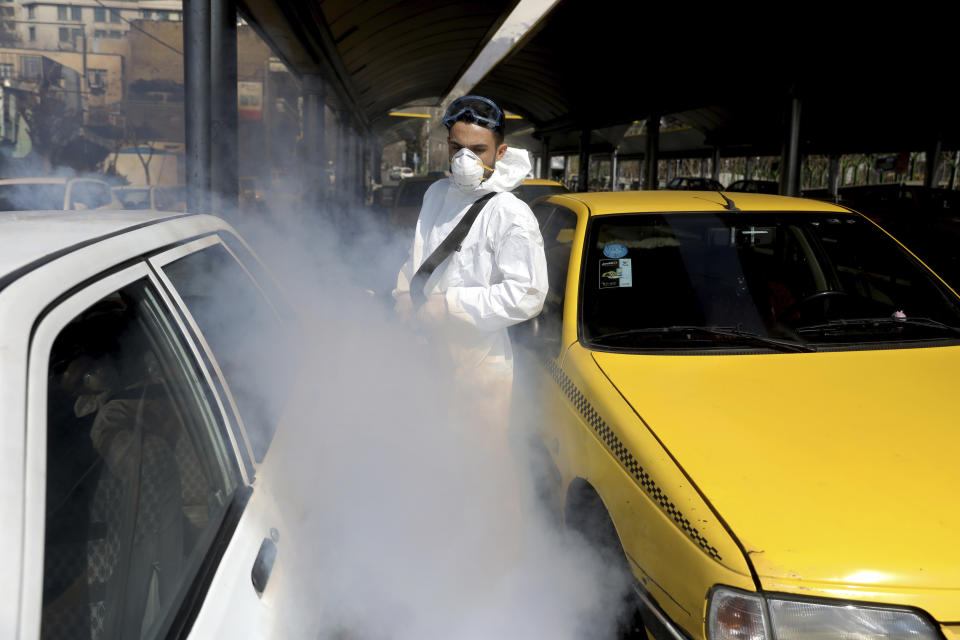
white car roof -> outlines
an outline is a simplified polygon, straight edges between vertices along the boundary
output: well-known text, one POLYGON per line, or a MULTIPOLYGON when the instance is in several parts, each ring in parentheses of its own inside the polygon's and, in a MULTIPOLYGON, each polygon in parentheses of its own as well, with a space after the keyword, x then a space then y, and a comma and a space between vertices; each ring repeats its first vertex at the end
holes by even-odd
POLYGON ((87 210, 76 212, 60 211, 0 212, 0 278, 28 264, 79 245, 147 223, 186 215, 178 212, 87 210))

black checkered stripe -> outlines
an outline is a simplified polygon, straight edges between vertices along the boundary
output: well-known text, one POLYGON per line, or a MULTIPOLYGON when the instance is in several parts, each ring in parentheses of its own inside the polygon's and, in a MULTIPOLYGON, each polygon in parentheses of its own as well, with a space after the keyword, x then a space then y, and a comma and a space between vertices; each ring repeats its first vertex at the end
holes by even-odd
POLYGON ((553 359, 547 359, 547 365, 553 378, 586 422, 630 475, 634 477, 649 497, 655 501, 668 516, 672 518, 689 537, 714 560, 721 561, 720 553, 699 532, 681 512, 644 469, 580 391, 553 359))

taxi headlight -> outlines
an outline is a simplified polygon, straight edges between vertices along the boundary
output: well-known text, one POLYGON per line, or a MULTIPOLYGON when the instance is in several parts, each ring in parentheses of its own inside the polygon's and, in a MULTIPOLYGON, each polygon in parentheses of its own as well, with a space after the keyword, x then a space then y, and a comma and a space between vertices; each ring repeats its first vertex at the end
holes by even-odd
POLYGON ((707 640, 817 640, 821 639, 868 640, 934 640, 942 638, 935 626, 925 618, 909 610, 876 606, 862 606, 824 599, 793 599, 776 596, 755 594, 718 586, 711 592, 707 620, 707 640))

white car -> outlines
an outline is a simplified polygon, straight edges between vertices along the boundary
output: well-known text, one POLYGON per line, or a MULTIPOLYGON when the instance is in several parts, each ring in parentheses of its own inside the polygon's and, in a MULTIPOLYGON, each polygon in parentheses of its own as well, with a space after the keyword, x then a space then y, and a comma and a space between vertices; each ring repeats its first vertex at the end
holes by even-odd
POLYGON ((234 638, 293 637, 283 606, 296 598, 288 579, 297 559, 270 471, 281 437, 272 442, 284 401, 261 394, 265 376, 284 376, 289 340, 282 337, 294 326, 272 278, 240 237, 223 221, 212 216, 121 212, 0 213, 0 452, 0 544, 7 554, 0 594, 0 635, 4 638, 234 638))
POLYGON ((0 211, 67 210, 103 209, 123 209, 122 205, 105 181, 89 178, 72 178, 42 177, 40 178, 20 178, 0 180, 0 211))

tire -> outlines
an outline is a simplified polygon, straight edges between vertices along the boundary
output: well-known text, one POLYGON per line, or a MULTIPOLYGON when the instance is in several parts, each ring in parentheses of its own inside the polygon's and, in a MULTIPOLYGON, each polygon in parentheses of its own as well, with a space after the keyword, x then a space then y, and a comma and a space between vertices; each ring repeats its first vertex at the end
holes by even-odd
POLYGON ((566 510, 566 521, 567 529, 580 534, 599 555, 604 565, 611 567, 616 581, 625 585, 617 611, 616 639, 621 640, 639 640, 648 638, 646 618, 640 607, 632 586, 636 581, 612 520, 603 502, 594 490, 585 482, 581 482, 580 486, 572 485, 569 493, 566 510))

